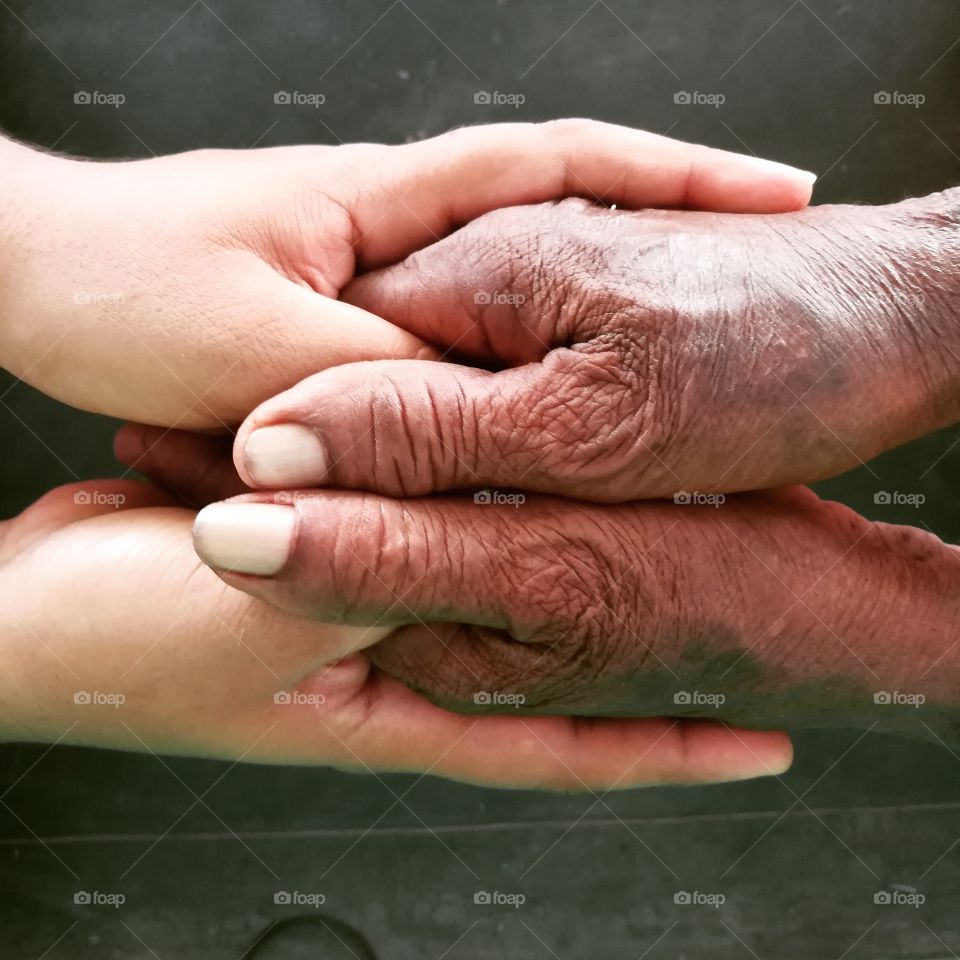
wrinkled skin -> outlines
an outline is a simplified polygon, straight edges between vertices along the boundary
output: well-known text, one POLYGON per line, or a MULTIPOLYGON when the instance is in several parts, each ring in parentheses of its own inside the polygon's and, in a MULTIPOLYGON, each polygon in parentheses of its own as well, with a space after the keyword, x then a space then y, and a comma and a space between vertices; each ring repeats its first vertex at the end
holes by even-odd
MULTIPOLYGON (((511 209, 483 218, 403 264, 359 280, 349 299, 494 372, 416 362, 355 364, 322 373, 259 408, 241 429, 234 455, 245 482, 256 485, 243 450, 254 428, 292 422, 313 429, 328 448, 328 472, 295 480, 408 495, 480 485, 541 490, 596 501, 625 501, 689 490, 727 490, 822 478, 956 418, 956 197, 951 193, 884 208, 827 207, 778 217, 605 211, 580 203, 511 209)), ((327 620, 411 622, 371 651, 375 664, 441 703, 472 711, 481 690, 523 695, 523 710, 593 715, 709 715, 748 725, 827 723, 873 724, 955 739, 955 709, 960 699, 954 626, 957 621, 958 552, 921 531, 875 524, 796 489, 731 498, 720 509, 669 503, 601 506, 531 497, 518 509, 463 500, 402 501, 328 493, 299 504, 299 533, 288 566, 272 579, 224 575, 229 582, 295 613, 327 620), (927 698, 923 710, 873 703, 882 691, 927 698), (683 693, 725 696, 723 704, 675 701, 683 693)))
POLYGON ((409 330, 460 360, 500 372, 449 364, 376 361, 328 369, 259 407, 241 428, 235 452, 237 467, 247 484, 264 487, 322 484, 401 496, 483 485, 511 486, 609 503, 670 495, 682 490, 733 491, 812 481, 839 473, 913 437, 958 419, 960 342, 956 304, 960 302, 960 193, 951 192, 887 207, 821 207, 791 214, 753 216, 661 211, 619 212, 576 201, 495 211, 395 267, 360 278, 347 291, 348 300, 409 330), (314 474, 272 472, 246 455, 248 437, 257 427, 288 423, 307 425, 326 445, 326 470, 314 474))
POLYGON ((960 551, 919 530, 869 522, 839 504, 820 501, 810 490, 799 488, 731 497, 718 507, 646 503, 598 507, 535 495, 518 505, 476 503, 465 496, 399 501, 369 495, 304 492, 294 505, 299 519, 293 551, 282 572, 268 579, 220 572, 224 580, 299 616, 359 624, 405 624, 368 652, 377 666, 443 705, 457 710, 617 716, 711 716, 749 727, 814 724, 869 726, 953 738, 960 734, 960 650, 955 649, 960 603, 960 551), (882 692, 924 696, 922 709, 873 701, 882 692), (483 692, 523 697, 522 706, 482 697, 483 692))

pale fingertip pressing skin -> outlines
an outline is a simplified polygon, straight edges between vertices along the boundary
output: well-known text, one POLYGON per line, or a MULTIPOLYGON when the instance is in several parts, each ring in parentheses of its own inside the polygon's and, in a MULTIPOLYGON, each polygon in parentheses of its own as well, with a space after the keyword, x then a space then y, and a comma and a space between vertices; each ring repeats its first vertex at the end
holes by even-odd
POLYGON ((217 503, 206 507, 197 514, 193 529, 194 546, 199 557, 209 566, 221 570, 269 577, 276 574, 285 566, 292 550, 296 523, 296 512, 291 506, 274 504, 244 502, 240 503, 217 503))
POLYGON ((254 486, 268 488, 280 488, 316 485, 324 482, 327 476, 329 463, 326 450, 314 431, 304 426, 295 424, 282 424, 257 428, 251 432, 243 445, 240 458, 248 479, 254 486))
POLYGON ((818 175, 813 172, 775 161, 769 160, 759 157, 744 155, 742 159, 745 164, 756 167, 759 172, 763 172, 779 178, 787 177, 801 181, 804 185, 813 186, 818 179, 818 175))

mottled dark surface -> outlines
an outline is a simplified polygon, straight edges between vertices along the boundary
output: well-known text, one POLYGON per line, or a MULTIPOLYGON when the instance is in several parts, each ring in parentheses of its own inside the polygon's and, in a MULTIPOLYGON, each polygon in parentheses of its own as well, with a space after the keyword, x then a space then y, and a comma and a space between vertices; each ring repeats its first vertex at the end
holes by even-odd
MULTIPOLYGON (((585 798, 497 792, 415 777, 359 777, 319 770, 267 769, 37 746, 3 748, 0 818, 0 954, 6 958, 238 958, 276 922, 319 917, 272 930, 252 957, 364 957, 365 945, 384 958, 592 957, 948 958, 960 951, 959 757, 941 746, 839 731, 801 734, 794 771, 780 780, 698 789, 663 789, 585 798), (124 894, 121 909, 74 904, 77 890, 124 894), (325 894, 323 907, 274 904, 277 891, 325 894), (478 890, 526 896, 522 907, 474 904, 478 890), (724 895, 723 907, 674 904, 679 891, 724 895), (913 887, 927 898, 921 907, 874 903, 880 891, 909 896, 913 887), (321 922, 324 917, 352 926, 362 938, 321 922)), ((195 147, 370 139, 397 141, 480 120, 589 115, 786 160, 822 173, 818 202, 884 202, 941 189, 960 180, 960 119, 956 114, 960 10, 949 0, 860 0, 845 3, 681 0, 454 3, 437 0, 261 3, 10 0, 0 7, 0 125, 17 135, 69 152, 132 157, 195 147), (273 105, 278 90, 325 93, 322 109, 273 105), (121 109, 73 105, 79 90, 125 93, 121 109), (520 109, 473 104, 481 90, 525 94, 520 109), (724 92, 721 108, 673 103, 677 91, 724 92), (923 107, 873 103, 879 91, 925 94, 923 107)), ((6 379, 0 387, 0 428, 3 440, 3 514, 10 515, 53 484, 115 471, 108 449, 112 424, 63 409, 6 379)), ((891 453, 823 489, 873 518, 926 525, 953 542, 960 540, 960 432, 949 430, 891 453), (921 508, 874 502, 879 492, 923 493, 921 508)))

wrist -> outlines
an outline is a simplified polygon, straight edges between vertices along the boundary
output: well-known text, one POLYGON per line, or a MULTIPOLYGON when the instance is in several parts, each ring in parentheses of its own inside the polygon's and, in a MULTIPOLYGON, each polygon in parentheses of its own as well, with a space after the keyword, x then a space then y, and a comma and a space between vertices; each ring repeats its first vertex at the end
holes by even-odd
POLYGON ((862 554, 857 572, 863 585, 862 628, 851 632, 863 660, 874 665, 869 679, 874 685, 865 715, 880 728, 956 742, 960 733, 960 651, 957 647, 955 626, 960 616, 960 549, 919 528, 873 522, 856 552, 862 554))
MULTIPOLYGON (((799 356, 817 355, 820 366, 807 369, 812 384, 788 394, 830 426, 832 439, 840 438, 848 457, 828 458, 826 470, 812 469, 794 479, 812 482, 873 458, 877 454, 960 420, 960 189, 885 206, 821 206, 793 215, 798 229, 791 234, 781 230, 778 217, 767 218, 774 235, 789 236, 790 252, 785 259, 799 278, 798 309, 790 318, 787 335, 799 344, 799 356), (806 330, 809 342, 797 339, 806 330)), ((808 463, 817 464, 816 450, 810 450, 808 463)))
POLYGON ((47 226, 62 201, 58 199, 67 172, 77 165, 74 161, 40 151, 0 136, 0 366, 20 375, 23 357, 28 356, 37 336, 37 317, 43 315, 31 305, 31 294, 35 299, 37 284, 33 274, 41 252, 50 245, 47 226))
POLYGON ((960 653, 954 625, 960 620, 960 551, 921 529, 871 522, 840 504, 820 500, 810 491, 798 487, 750 496, 742 517, 739 497, 730 500, 707 520, 736 535, 716 537, 717 556, 702 555, 704 564, 713 570, 725 566, 739 571, 741 586, 734 591, 681 588, 679 595, 698 595, 704 627, 720 638, 740 638, 724 669, 715 650, 702 672, 727 698, 727 719, 744 724, 870 726, 926 737, 933 730, 954 740, 960 727, 960 653), (923 710, 905 708, 916 702, 923 710))
POLYGON ((921 528, 867 521, 838 504, 823 503, 824 516, 833 526, 848 525, 848 534, 837 538, 823 608, 809 601, 825 584, 807 593, 809 606, 801 605, 800 618, 806 621, 809 636, 818 636, 818 647, 835 671, 833 678, 845 683, 854 714, 884 730, 902 732, 913 736, 946 735, 955 741, 960 715, 960 657, 956 645, 955 625, 960 617, 960 550, 921 528))
POLYGON ((893 308, 891 331, 907 382, 920 382, 923 432, 949 425, 960 419, 960 189, 953 189, 879 209, 886 219, 875 241, 889 259, 889 298, 893 308))

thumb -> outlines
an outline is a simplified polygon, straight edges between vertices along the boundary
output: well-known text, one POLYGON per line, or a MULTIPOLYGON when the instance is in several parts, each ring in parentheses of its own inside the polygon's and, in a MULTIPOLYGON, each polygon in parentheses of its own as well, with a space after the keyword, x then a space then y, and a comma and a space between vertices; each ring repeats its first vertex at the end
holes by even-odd
POLYGON ((516 592, 497 589, 490 574, 490 558, 482 545, 495 542, 504 555, 517 532, 508 537, 509 527, 517 522, 502 511, 480 509, 470 498, 437 498, 414 504, 365 494, 317 491, 279 492, 268 499, 261 495, 249 495, 205 507, 196 518, 193 537, 199 556, 228 582, 289 612, 329 621, 361 625, 422 623, 425 619, 457 621, 522 632, 515 619, 523 612, 516 592))
MULTIPOLYGON (((378 358, 432 357, 436 355, 420 338, 358 307, 327 296, 280 277, 265 265, 224 296, 227 303, 242 302, 243 308, 234 312, 229 320, 211 330, 204 349, 182 361, 188 366, 201 365, 191 378, 171 370, 171 389, 183 394, 184 410, 173 425, 182 429, 219 428, 239 422, 258 404, 306 376, 339 364, 378 358), (204 382, 201 392, 191 385, 195 382, 204 382)), ((135 413, 130 418, 150 423, 151 417, 135 413)))
POLYGON ((619 499, 626 466, 638 460, 636 445, 644 441, 632 418, 624 420, 617 408, 616 364, 607 364, 602 356, 559 348, 541 361, 497 373, 429 361, 380 361, 350 364, 315 375, 257 408, 239 430, 233 455, 240 476, 250 487, 272 489, 315 486, 370 490, 392 496, 417 496, 436 491, 499 485, 603 501, 619 499))

